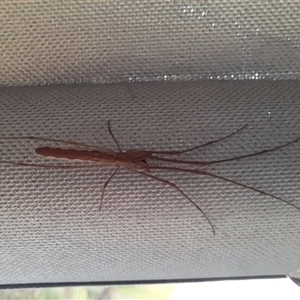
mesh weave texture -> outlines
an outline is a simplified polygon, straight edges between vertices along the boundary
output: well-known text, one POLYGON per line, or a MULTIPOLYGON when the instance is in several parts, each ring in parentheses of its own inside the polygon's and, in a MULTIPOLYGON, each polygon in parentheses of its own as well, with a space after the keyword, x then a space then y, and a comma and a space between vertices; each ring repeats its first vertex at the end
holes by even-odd
POLYGON ((300 79, 300 39, 299 35, 300 21, 300 7, 297 1, 277 1, 265 3, 249 1, 139 1, 64 1, 30 2, 13 0, 0 2, 1 46, 0 85, 29 85, 59 83, 101 83, 126 81, 185 80, 206 78, 227 79, 300 79))
MULTIPOLYGON (((123 149, 168 150, 184 149, 222 137, 248 124, 247 128, 230 139, 181 156, 193 160, 215 160, 264 150, 292 140, 299 136, 300 120, 300 89, 299 80, 299 6, 296 2, 272 3, 198 1, 185 4, 179 1, 101 2, 54 1, 48 2, 32 2, 10 1, 0 3, 1 41, 0 88, 0 127, 3 136, 35 136, 77 141, 117 150, 107 130, 107 120, 111 120, 113 130, 123 149), (65 83, 112 83, 102 85, 61 85, 65 83), (225 79, 244 79, 228 81, 205 80, 193 81, 204 78, 225 79), (246 79, 258 79, 287 79, 280 81, 246 79), (130 81, 153 81, 138 83, 127 83, 130 81), (53 83, 58 85, 33 86, 53 83), (166 80, 176 82, 152 82, 166 80)), ((206 220, 183 196, 169 186, 125 170, 120 171, 107 188, 103 208, 99 213, 99 203, 103 184, 114 169, 109 167, 76 170, 40 169, 12 166, 0 164, 0 207, 1 219, 0 284, 142 280, 176 279, 286 274, 300 267, 300 212, 286 203, 218 179, 181 173, 156 171, 152 174, 173 182, 198 204, 209 217, 216 230, 215 238, 206 220)), ((257 188, 283 198, 299 206, 300 144, 296 143, 275 152, 238 161, 209 166, 205 170, 257 188)), ((0 141, 0 159, 31 163, 55 164, 59 162, 35 156, 34 149, 40 145, 59 146, 63 144, 29 141, 0 141)))

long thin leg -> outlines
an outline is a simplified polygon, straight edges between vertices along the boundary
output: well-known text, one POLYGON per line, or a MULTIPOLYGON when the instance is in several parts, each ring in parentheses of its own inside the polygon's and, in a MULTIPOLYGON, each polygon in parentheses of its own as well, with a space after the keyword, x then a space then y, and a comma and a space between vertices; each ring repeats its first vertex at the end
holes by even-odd
POLYGON ((0 164, 7 164, 19 166, 37 167, 40 168, 59 169, 73 169, 86 168, 90 168, 99 167, 99 165, 76 165, 62 166, 50 165, 36 164, 24 163, 20 162, 6 161, 0 160, 0 164))
POLYGON ((189 169, 172 167, 156 166, 150 166, 150 170, 151 169, 170 170, 175 171, 190 173, 198 175, 208 176, 232 183, 236 185, 241 186, 243 187, 259 193, 279 200, 295 208, 300 211, 300 207, 297 206, 288 201, 276 196, 258 189, 238 182, 209 172, 197 170, 198 169, 189 169))
POLYGON ((114 170, 114 171, 105 183, 102 190, 100 202, 99 210, 100 212, 103 204, 104 194, 104 193, 107 186, 113 177, 119 169, 119 167, 114 170))
POLYGON ((192 148, 187 149, 179 151, 148 151, 154 154, 177 155, 179 155, 188 152, 204 147, 218 142, 222 140, 224 140, 236 134, 241 131, 246 127, 249 125, 247 124, 241 128, 234 132, 224 137, 220 138, 216 140, 214 140, 204 144, 196 146, 192 148))
POLYGON ((122 152, 122 150, 117 140, 114 135, 110 126, 110 120, 108 120, 108 130, 110 134, 115 142, 118 148, 119 152, 122 152))
POLYGON ((175 189, 181 194, 197 208, 197 210, 199 210, 206 219, 210 225, 212 229, 214 237, 215 235, 215 230, 213 225, 207 216, 199 206, 189 197, 178 187, 173 183, 167 180, 163 179, 160 178, 143 172, 138 172, 138 173, 150 178, 154 179, 170 186, 175 189))
MULTIPOLYGON (((71 141, 67 141, 58 139, 44 138, 32 136, 24 136, 22 137, 0 137, 0 140, 33 140, 49 142, 57 142, 75 146, 82 148, 82 147, 86 148, 99 149, 104 149, 102 148, 97 146, 89 145, 88 144, 71 141)), ((106 151, 108 150, 106 149, 105 149, 106 151)))
POLYGON ((300 138, 300 137, 296 139, 285 144, 269 149, 264 150, 250 154, 240 156, 231 158, 213 161, 206 161, 208 162, 202 161, 204 162, 198 161, 189 161, 173 159, 164 158, 153 156, 152 155, 149 159, 157 160, 162 161, 181 164, 200 165, 202 166, 220 163, 232 161, 255 156, 263 154, 274 151, 280 149, 297 142, 300 138))

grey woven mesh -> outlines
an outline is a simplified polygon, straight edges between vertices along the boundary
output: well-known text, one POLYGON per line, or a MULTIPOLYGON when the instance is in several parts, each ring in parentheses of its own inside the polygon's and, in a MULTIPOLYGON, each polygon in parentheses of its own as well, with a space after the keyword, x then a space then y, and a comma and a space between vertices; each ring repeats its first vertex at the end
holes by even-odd
MULTIPOLYGON (((107 129, 107 120, 111 121, 112 129, 123 150, 133 149, 156 150, 180 150, 209 142, 227 135, 248 124, 245 129, 226 140, 180 156, 184 159, 206 161, 223 159, 264 150, 289 142, 300 136, 300 86, 299 82, 300 60, 299 23, 300 5, 294 1, 257 3, 252 1, 104 1, 53 1, 45 2, 3 1, 0 5, 1 44, 0 77, 0 127, 2 136, 32 136, 77 141, 118 151, 107 129)), ((99 212, 102 187, 115 168, 109 166, 69 170, 26 167, 0 164, 0 284, 126 281, 273 275, 287 274, 300 268, 300 211, 286 203, 221 179, 179 172, 153 170, 150 174, 172 182, 192 199, 207 215, 215 228, 215 238, 209 224, 201 213, 181 194, 171 186, 124 169, 120 170, 106 188, 103 206, 99 212)), ((198 168, 278 196, 300 207, 300 142, 274 152, 250 158, 198 168)), ((26 163, 66 165, 68 161, 58 161, 37 156, 34 150, 40 146, 67 147, 63 144, 28 140, 0 140, 0 159, 26 163)))

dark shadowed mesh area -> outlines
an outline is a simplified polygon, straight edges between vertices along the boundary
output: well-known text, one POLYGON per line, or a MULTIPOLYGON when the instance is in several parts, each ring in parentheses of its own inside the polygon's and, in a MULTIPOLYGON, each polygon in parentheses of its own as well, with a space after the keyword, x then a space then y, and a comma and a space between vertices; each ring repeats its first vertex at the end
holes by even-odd
MULTIPOLYGON (((187 1, 151 1, 37 2, 9 1, 0 3, 1 44, 0 77, 0 136, 32 136, 76 141, 118 151, 107 129, 107 120, 111 121, 112 129, 123 150, 133 149, 154 150, 180 150, 209 142, 227 135, 248 124, 245 129, 226 140, 180 156, 184 159, 204 161, 224 159, 272 148, 300 137, 300 86, 299 81, 300 61, 299 20, 300 8, 297 2, 258 3, 247 1, 187 1)), ((99 212, 102 187, 115 168, 107 166, 68 170, 25 167, 0 164, 0 285, 31 284, 194 279, 223 277, 284 275, 300 269, 300 211, 288 204, 218 178, 168 171, 151 170, 152 174, 175 184, 201 207, 215 227, 216 235, 212 235, 211 227, 201 213, 177 191, 169 186, 123 169, 118 172, 106 189, 103 206, 99 212)), ((256 188, 280 197, 300 208, 300 142, 274 152, 250 158, 197 168, 256 188)), ((68 165, 68 160, 58 161, 37 156, 34 150, 41 146, 67 147, 61 143, 26 140, 0 140, 0 160, 37 164, 68 165)))

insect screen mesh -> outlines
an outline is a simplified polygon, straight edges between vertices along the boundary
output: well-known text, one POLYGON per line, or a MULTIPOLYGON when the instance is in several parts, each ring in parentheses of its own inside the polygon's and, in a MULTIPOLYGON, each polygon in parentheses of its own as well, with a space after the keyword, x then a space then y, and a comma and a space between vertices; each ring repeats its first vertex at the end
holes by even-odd
MULTIPOLYGON (((32 2, 11 1, 0 3, 1 35, 1 52, 0 127, 3 136, 35 136, 77 141, 117 150, 107 128, 107 120, 111 120, 112 129, 122 149, 179 150, 205 143, 229 134, 248 124, 244 130, 221 142, 180 156, 192 160, 217 160, 268 149, 292 140, 299 136, 300 120, 300 89, 299 80, 299 6, 296 2, 268 3, 202 1, 183 3, 179 1, 111 2, 32 2), (245 79, 231 81, 197 80, 204 79, 245 79), (113 83, 100 85, 81 85, 77 83, 113 83), (57 85, 33 86, 53 83, 57 85), (265 79, 287 79, 274 81, 265 79), (137 83, 129 81, 150 81, 137 83)), ((0 284, 149 280, 271 275, 286 274, 300 267, 300 212, 288 204, 217 178, 157 170, 150 173, 174 183, 201 207, 215 227, 215 238, 208 222, 183 195, 169 186, 130 171, 120 170, 106 188, 103 209, 99 212, 102 186, 115 168, 109 167, 67 170, 30 168, 0 164, 1 261, 0 284)), ((299 142, 275 152, 242 160, 207 166, 201 169, 256 188, 285 199, 299 206, 299 165, 300 159, 299 142)), ((0 142, 1 160, 45 164, 69 164, 39 157, 33 151, 39 146, 65 146, 57 143, 13 140, 0 142)))

